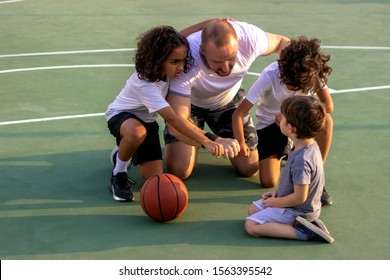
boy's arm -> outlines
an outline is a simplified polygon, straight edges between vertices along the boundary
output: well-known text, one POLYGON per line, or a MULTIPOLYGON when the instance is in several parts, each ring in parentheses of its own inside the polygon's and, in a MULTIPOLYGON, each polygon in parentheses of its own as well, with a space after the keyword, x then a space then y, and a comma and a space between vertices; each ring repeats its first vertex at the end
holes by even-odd
POLYGON ((240 146, 240 150, 241 150, 239 154, 241 156, 249 156, 250 152, 250 150, 245 141, 243 125, 243 119, 244 117, 249 111, 253 106, 252 102, 251 104, 247 99, 244 99, 236 109, 233 114, 232 117, 232 127, 233 129, 234 137, 238 142, 240 146))
POLYGON ((327 113, 332 113, 334 109, 333 101, 330 93, 329 88, 325 87, 316 93, 319 99, 323 104, 325 107, 327 113))
POLYGON ((308 184, 294 184, 294 191, 292 194, 282 197, 271 197, 263 201, 264 206, 269 207, 281 207, 279 208, 293 207, 297 206, 305 202, 307 198, 308 194, 308 188, 309 188, 308 184))

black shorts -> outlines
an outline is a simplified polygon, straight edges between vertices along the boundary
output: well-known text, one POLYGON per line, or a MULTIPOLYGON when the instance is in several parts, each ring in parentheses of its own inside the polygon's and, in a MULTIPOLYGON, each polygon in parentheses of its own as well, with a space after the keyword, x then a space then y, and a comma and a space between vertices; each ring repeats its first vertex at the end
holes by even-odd
POLYGON ((288 138, 280 131, 280 127, 275 123, 274 123, 262 129, 257 130, 258 142, 258 148, 259 160, 265 159, 273 155, 277 155, 279 160, 284 154, 284 150, 288 142, 288 138))
POLYGON ((111 118, 108 122, 108 127, 112 135, 116 137, 116 142, 118 146, 122 138, 120 134, 120 128, 123 122, 129 119, 134 118, 138 120, 145 128, 147 132, 147 135, 144 141, 137 150, 133 156, 132 159, 133 164, 136 165, 140 164, 144 162, 155 160, 162 160, 161 142, 159 136, 159 126, 157 122, 146 123, 133 114, 128 112, 123 112, 111 118))
MULTIPOLYGON (((245 93, 244 89, 240 89, 237 93, 233 100, 223 107, 217 110, 210 110, 201 108, 191 104, 191 121, 201 129, 204 130, 205 124, 206 123, 212 131, 212 132, 221 137, 226 138, 234 138, 232 127, 232 115, 235 110, 245 97, 245 93)), ((251 117, 249 113, 244 117, 244 134, 246 142, 250 150, 256 150, 257 146, 257 137, 256 130, 251 117)), ((165 127, 164 134, 165 144, 178 141, 175 137, 169 134, 165 127)))

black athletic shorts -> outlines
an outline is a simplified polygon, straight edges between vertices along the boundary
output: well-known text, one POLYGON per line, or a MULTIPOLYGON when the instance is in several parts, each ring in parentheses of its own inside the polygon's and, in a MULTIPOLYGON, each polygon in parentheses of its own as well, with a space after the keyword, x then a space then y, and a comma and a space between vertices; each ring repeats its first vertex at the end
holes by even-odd
MULTIPOLYGON (((191 104, 191 121, 200 128, 204 129, 206 123, 212 131, 212 132, 221 137, 226 138, 234 138, 232 127, 232 115, 235 110, 245 97, 245 89, 240 89, 237 93, 233 100, 226 105, 221 108, 217 110, 210 110, 201 108, 191 104)), ((251 117, 249 113, 244 117, 244 133, 246 142, 250 150, 256 150, 257 146, 257 137, 256 130, 251 117)), ((167 128, 165 128, 164 133, 165 144, 178 141, 176 138, 168 133, 167 128)))
POLYGON ((280 131, 280 127, 275 123, 274 123, 262 129, 257 130, 258 142, 258 148, 259 160, 265 159, 273 155, 277 155, 279 160, 284 154, 284 150, 288 142, 288 138, 280 131))
POLYGON ((132 159, 133 164, 137 165, 144 162, 155 160, 162 160, 161 142, 159 136, 159 126, 157 122, 146 123, 133 114, 128 112, 123 112, 111 118, 108 122, 108 127, 112 135, 116 137, 116 142, 118 146, 122 138, 120 134, 120 128, 123 122, 129 119, 134 118, 138 120, 145 128, 147 132, 147 135, 144 141, 137 150, 132 159))

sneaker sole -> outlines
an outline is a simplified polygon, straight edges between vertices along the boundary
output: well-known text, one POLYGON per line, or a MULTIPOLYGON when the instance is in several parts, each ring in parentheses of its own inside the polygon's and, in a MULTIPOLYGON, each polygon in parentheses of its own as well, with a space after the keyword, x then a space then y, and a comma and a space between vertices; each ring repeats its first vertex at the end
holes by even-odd
POLYGON ((134 196, 131 198, 127 199, 121 198, 115 195, 114 190, 113 192, 113 188, 111 184, 109 184, 109 187, 108 185, 110 191, 112 194, 114 200, 116 201, 123 202, 132 201, 134 200, 134 196))
POLYGON ((321 229, 326 233, 330 235, 330 233, 328 229, 327 229, 325 225, 321 220, 318 219, 312 222, 318 225, 317 226, 321 229))
POLYGON ((297 215, 296 220, 304 226, 308 228, 320 236, 329 243, 333 243, 334 239, 328 234, 323 230, 314 225, 310 222, 303 218, 297 215))

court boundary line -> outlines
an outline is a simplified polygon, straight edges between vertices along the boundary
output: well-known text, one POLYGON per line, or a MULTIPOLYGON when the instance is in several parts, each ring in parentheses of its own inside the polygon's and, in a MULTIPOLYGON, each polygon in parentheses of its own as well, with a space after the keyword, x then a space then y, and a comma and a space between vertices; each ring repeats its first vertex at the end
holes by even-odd
MULTIPOLYGON (((118 48, 116 49, 106 49, 84 50, 67 51, 47 52, 30 53, 12 54, 6 54, 0 55, 0 58, 21 57, 34 56, 57 55, 79 54, 86 53, 93 53, 116 52, 136 51, 136 48, 118 48)), ((332 45, 328 46, 324 45, 326 46, 321 46, 322 49, 343 49, 366 50, 390 50, 390 47, 376 46, 340 46, 332 45)), ((24 0, 19 0, 22 1, 24 0)))
POLYGON ((14 69, 0 70, 0 74, 9 73, 19 72, 30 71, 51 70, 66 69, 89 68, 99 68, 120 67, 133 67, 136 65, 132 64, 87 64, 83 65, 72 65, 52 66, 37 67, 27 68, 20 68, 14 69))
MULTIPOLYGON (((59 69, 95 68, 114 67, 134 67, 134 64, 93 64, 89 65, 73 65, 53 66, 22 68, 14 69, 0 70, 0 74, 27 71, 52 70, 59 69)), ((21 54, 16 54, 0 55, 0 58, 35 56, 54 55, 62 55, 86 53, 118 52, 127 51, 133 51, 137 48, 123 48, 119 49, 111 49, 89 50, 66 51, 56 52, 27 53, 21 54)), ((49 121, 71 119, 91 117, 104 116, 106 113, 91 113, 89 114, 83 114, 63 116, 30 119, 10 121, 0 122, 0 126, 19 124, 27 123, 44 122, 49 121)), ((330 89, 331 94, 366 91, 386 89, 390 89, 390 85, 386 85, 382 86, 367 87, 359 88, 339 90, 330 89)), ((337 49, 353 49, 376 50, 390 50, 390 47, 350 46, 322 46, 322 48, 337 49)), ((261 73, 247 72, 248 75, 259 76, 261 73)))
POLYGON ((6 4, 19 2, 26 1, 24 0, 6 0, 4 1, 0 1, 0 4, 6 4))
MULTIPOLYGON (((89 114, 82 114, 74 115, 62 116, 43 118, 30 119, 11 121, 0 122, 0 126, 11 125, 27 123, 31 123, 42 122, 58 120, 73 119, 80 118, 104 116, 106 114, 104 113, 91 113, 89 114)), ((342 93, 354 92, 365 91, 377 90, 386 89, 390 89, 390 85, 387 85, 383 86, 369 87, 339 90, 330 89, 331 93, 331 94, 342 93)))

